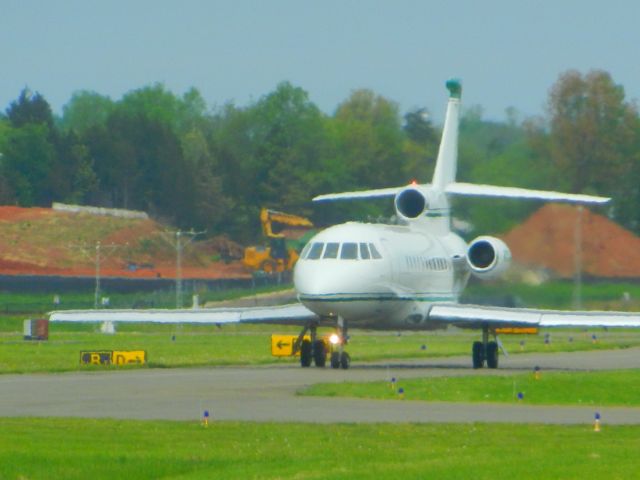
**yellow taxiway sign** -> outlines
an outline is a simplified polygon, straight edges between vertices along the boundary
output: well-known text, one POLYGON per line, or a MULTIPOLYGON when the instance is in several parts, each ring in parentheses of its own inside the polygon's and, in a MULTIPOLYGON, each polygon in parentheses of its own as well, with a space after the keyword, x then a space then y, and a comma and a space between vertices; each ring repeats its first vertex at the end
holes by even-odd
MULTIPOLYGON (((272 334, 271 337, 271 352, 273 356, 293 356, 293 346, 298 336, 296 335, 288 335, 272 334)), ((306 335, 304 338, 307 340, 310 340, 310 336, 306 335)), ((295 353, 299 356, 299 351, 295 353)))

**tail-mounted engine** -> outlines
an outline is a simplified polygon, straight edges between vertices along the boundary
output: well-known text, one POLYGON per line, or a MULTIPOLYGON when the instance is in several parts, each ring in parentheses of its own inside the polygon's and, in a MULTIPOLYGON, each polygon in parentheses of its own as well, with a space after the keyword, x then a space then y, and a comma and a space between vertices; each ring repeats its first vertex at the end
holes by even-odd
POLYGON ((468 248, 467 255, 467 261, 472 272, 476 276, 482 278, 493 278, 501 274, 508 269, 511 261, 511 252, 505 243, 501 240, 497 238, 488 236, 481 236, 472 241, 468 248))
POLYGON ((399 192, 395 198, 395 208, 397 213, 403 220, 410 221, 416 220, 422 216, 429 207, 429 203, 425 194, 417 188, 413 188, 409 187, 399 192))

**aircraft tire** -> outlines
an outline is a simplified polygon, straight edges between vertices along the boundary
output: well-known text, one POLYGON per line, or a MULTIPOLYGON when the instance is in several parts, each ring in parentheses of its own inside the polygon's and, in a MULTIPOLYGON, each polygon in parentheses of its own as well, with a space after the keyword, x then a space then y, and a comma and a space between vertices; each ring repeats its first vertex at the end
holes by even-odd
POLYGON ((321 340, 317 340, 314 342, 313 355, 313 359, 316 367, 325 367, 326 363, 326 351, 324 342, 321 340))
POLYGON ((331 353, 330 362, 330 364, 331 368, 336 369, 340 368, 340 353, 336 351, 331 353))
POLYGON ((498 346, 496 342, 492 341, 493 342, 488 342, 486 352, 486 360, 488 368, 494 369, 498 367, 498 361, 499 355, 498 346))
POLYGON ((302 367, 310 367, 312 360, 312 343, 308 340, 303 340, 301 344, 300 351, 300 363, 302 367))
POLYGON ((348 353, 343 351, 340 355, 340 367, 343 369, 349 369, 350 365, 350 357, 348 353))
POLYGON ((472 352, 472 360, 474 369, 478 369, 483 367, 485 358, 484 346, 482 342, 477 341, 473 343, 472 352))

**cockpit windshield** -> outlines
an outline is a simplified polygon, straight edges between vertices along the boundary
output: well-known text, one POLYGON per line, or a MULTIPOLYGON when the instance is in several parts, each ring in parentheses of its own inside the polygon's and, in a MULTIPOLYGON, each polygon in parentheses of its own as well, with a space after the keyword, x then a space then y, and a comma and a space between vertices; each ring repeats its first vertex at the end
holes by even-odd
POLYGON ((327 243, 323 257, 325 259, 334 259, 338 257, 338 252, 340 244, 338 243, 327 243))
POLYGON ((342 246, 340 258, 343 259, 354 260, 358 260, 358 247, 356 243, 343 243, 342 246))
POLYGON ((313 243, 311 247, 308 252, 307 259, 314 260, 321 258, 322 252, 324 247, 324 243, 313 243))

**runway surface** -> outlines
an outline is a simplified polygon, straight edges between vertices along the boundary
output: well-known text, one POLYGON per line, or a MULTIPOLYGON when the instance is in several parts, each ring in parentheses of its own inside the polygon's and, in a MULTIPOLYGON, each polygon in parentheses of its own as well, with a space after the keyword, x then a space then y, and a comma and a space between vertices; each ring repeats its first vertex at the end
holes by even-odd
POLYGON ((517 404, 488 404, 371 400, 297 396, 296 392, 313 383, 326 382, 387 380, 392 376, 399 378, 463 375, 506 375, 531 370, 537 365, 544 370, 584 370, 640 368, 640 348, 622 350, 545 354, 520 354, 501 359, 501 367, 497 370, 471 370, 468 357, 360 364, 355 361, 349 371, 310 368, 306 369, 291 365, 283 366, 183 369, 147 369, 123 371, 0 376, 0 417, 37 416, 138 419, 199 420, 206 409, 214 420, 224 420, 331 423, 338 422, 502 422, 568 424, 592 424, 595 410, 600 411, 604 424, 640 424, 640 408, 532 406, 517 404))

